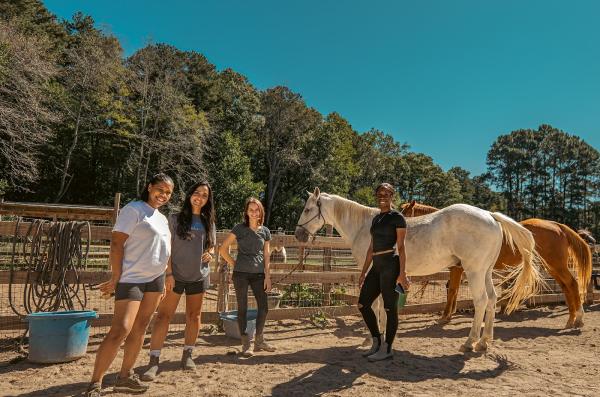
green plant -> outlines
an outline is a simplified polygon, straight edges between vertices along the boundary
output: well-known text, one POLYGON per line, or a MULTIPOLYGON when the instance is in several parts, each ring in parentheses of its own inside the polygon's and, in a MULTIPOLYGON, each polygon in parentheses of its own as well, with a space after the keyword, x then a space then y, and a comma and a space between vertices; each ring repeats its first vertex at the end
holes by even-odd
POLYGON ((310 316, 310 320, 312 324, 320 328, 325 328, 329 323, 329 321, 326 315, 323 311, 320 310, 310 316))

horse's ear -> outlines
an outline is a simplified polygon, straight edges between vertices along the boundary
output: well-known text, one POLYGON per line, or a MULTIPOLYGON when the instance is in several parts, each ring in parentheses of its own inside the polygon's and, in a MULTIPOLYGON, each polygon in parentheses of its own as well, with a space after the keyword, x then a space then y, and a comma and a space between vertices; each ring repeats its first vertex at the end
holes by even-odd
POLYGON ((309 198, 312 194, 312 193, 308 191, 306 191, 306 192, 309 198))
POLYGON ((313 193, 316 198, 318 198, 320 194, 320 191, 318 187, 315 187, 314 193, 313 193))

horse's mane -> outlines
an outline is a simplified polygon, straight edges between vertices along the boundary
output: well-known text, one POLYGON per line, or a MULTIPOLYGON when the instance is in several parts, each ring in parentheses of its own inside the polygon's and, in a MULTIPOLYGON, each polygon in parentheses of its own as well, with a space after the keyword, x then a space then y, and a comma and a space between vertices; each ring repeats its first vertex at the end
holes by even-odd
POLYGON ((328 196, 334 199, 334 215, 336 219, 340 220, 344 217, 355 223, 360 223, 365 221, 365 218, 371 218, 381 211, 376 208, 368 207, 337 195, 332 194, 328 194, 328 196))
POLYGON ((433 213, 439 211, 439 209, 435 207, 422 204, 418 203, 414 203, 410 202, 412 203, 407 203, 400 205, 403 210, 403 215, 406 217, 414 217, 421 216, 433 213))

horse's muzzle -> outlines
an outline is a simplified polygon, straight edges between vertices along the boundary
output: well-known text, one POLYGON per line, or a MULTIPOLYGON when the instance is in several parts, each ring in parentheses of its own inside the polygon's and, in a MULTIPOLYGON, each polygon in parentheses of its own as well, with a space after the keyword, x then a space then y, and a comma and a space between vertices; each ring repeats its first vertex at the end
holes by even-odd
POLYGON ((298 241, 303 242, 307 242, 309 238, 309 234, 307 230, 305 228, 297 226, 295 230, 295 236, 298 241))

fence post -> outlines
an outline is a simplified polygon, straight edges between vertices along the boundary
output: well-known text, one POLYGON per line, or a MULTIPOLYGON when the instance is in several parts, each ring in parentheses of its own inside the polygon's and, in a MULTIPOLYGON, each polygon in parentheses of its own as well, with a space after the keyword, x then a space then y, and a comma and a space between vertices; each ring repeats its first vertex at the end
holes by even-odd
POLYGON ((306 270, 305 269, 305 263, 304 259, 305 251, 305 247, 303 246, 298 248, 298 269, 302 271, 306 270))
POLYGON ((117 192, 115 195, 114 200, 112 220, 112 221, 113 226, 116 222, 117 217, 119 212, 120 206, 121 193, 117 192))
MULTIPOLYGON (((323 249, 323 271, 331 271, 332 269, 331 265, 332 255, 332 251, 331 247, 327 247, 323 249)), ((332 284, 328 283, 324 283, 322 286, 323 290, 323 306, 331 306, 331 288, 332 284)), ((333 225, 326 225, 326 236, 330 238, 333 234, 333 225)))
MULTIPOLYGON (((220 246, 218 246, 216 260, 219 277, 219 282, 217 290, 217 313, 225 312, 228 308, 229 280, 228 273, 229 273, 228 264, 222 261, 219 251, 220 246)), ((222 328, 222 321, 219 316, 217 319, 217 323, 220 328, 222 328)))

